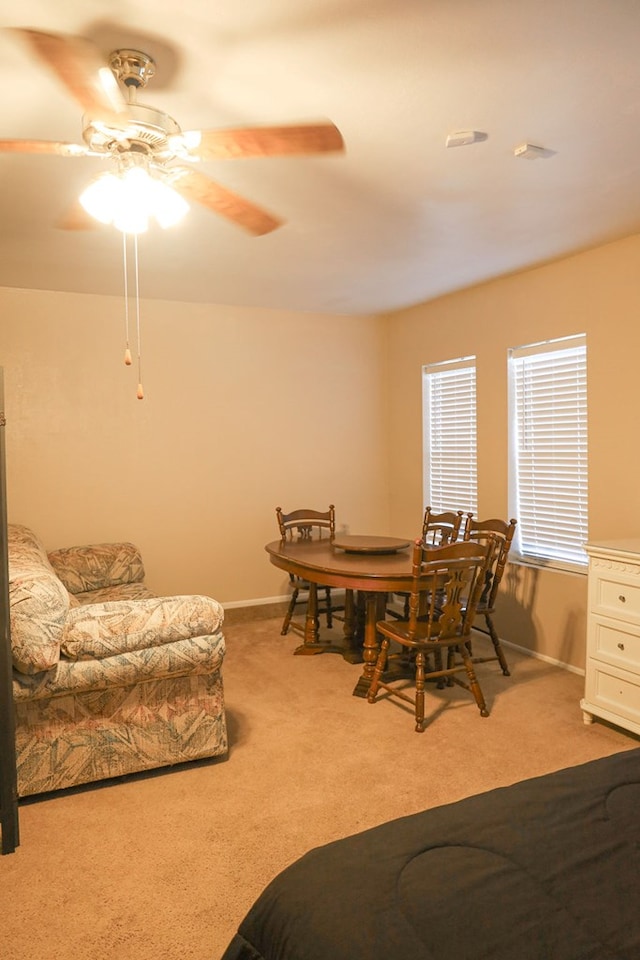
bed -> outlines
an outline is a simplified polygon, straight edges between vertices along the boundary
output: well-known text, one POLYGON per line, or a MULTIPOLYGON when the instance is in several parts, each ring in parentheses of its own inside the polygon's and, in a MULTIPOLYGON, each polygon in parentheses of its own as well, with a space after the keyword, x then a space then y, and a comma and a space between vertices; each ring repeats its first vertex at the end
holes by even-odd
POLYGON ((243 920, 221 960, 490 960, 640 960, 640 749, 635 749, 408 816, 312 850, 270 882, 243 920))

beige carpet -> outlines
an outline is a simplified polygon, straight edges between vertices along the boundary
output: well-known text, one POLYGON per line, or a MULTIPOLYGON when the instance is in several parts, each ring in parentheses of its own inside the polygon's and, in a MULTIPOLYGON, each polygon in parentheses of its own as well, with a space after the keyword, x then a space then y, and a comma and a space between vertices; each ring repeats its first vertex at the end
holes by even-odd
POLYGON ((422 735, 414 733, 410 709, 389 700, 372 705, 350 694, 362 669, 335 655, 292 657, 296 636, 279 637, 280 619, 231 624, 226 629, 228 651, 224 671, 231 746, 228 760, 198 764, 20 804, 21 845, 15 853, 0 858, 1 957, 13 960, 218 960, 247 908, 273 876, 309 848, 397 817, 499 786, 637 746, 640 740, 599 722, 585 727, 579 707, 583 678, 508 650, 513 676, 504 679, 494 662, 477 668, 491 714, 482 720, 471 697, 460 689, 429 690, 427 709, 434 718, 422 735))

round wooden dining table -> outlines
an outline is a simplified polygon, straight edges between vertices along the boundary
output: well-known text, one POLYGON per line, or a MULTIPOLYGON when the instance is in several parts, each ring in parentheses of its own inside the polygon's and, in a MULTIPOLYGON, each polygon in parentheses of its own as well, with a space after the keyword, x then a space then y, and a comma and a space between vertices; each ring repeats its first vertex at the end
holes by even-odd
POLYGON ((327 652, 339 652, 349 663, 363 662, 363 672, 353 692, 357 696, 366 696, 369 687, 378 653, 376 622, 384 618, 387 593, 410 590, 412 581, 412 540, 388 537, 366 536, 340 536, 332 540, 273 541, 264 547, 272 564, 288 573, 314 583, 346 589, 344 628, 344 643, 340 645, 320 641, 318 634, 317 598, 311 593, 306 615, 303 644, 294 651, 299 655, 310 655, 327 652), (354 596, 357 592, 362 597, 364 606, 364 627, 362 641, 357 637, 354 596))

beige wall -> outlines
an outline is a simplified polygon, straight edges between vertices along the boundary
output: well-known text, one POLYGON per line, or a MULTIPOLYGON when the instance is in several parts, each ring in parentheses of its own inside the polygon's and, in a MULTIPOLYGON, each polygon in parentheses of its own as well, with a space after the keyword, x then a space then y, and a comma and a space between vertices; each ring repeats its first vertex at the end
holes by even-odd
MULTIPOLYGON (((492 282, 385 318, 354 318, 160 302, 142 303, 145 401, 135 400, 136 371, 123 366, 122 304, 118 298, 0 289, 0 362, 5 372, 9 518, 35 527, 48 546, 125 538, 138 542, 143 550, 150 584, 159 592, 205 592, 227 603, 276 597, 286 593, 284 577, 268 563, 262 545, 275 537, 274 506, 337 504, 339 524, 356 533, 374 532, 413 536, 419 529, 422 512, 421 366, 471 352, 478 357, 479 515, 505 517, 508 512, 507 467, 506 350, 511 346, 585 331, 588 337, 590 537, 640 536, 638 397, 640 342, 640 237, 634 237, 541 268, 492 282)), ((497 621, 501 636, 551 658, 583 667, 587 578, 510 565, 497 621)))
POLYGON ((388 485, 384 441, 384 323, 381 319, 299 314, 152 301, 141 304, 144 401, 135 399, 136 371, 125 367, 122 301, 118 298, 0 288, 0 365, 4 368, 9 520, 33 526, 48 547, 130 538, 141 546, 151 587, 161 593, 203 592, 227 603, 285 595, 284 575, 269 564, 263 545, 277 536, 275 508, 336 504, 338 524, 355 532, 388 530, 388 485))
MULTIPOLYGON (((422 504, 421 365, 474 353, 477 358, 479 517, 508 516, 507 427, 507 348, 580 332, 587 333, 588 355, 589 453, 589 538, 640 537, 640 497, 636 494, 640 469, 640 405, 638 399, 640 344, 640 237, 636 236, 544 267, 491 282, 396 314, 389 321, 389 430, 393 438, 394 466, 391 482, 391 529, 417 531, 422 504)), ((586 577, 510 565, 497 622, 503 638, 581 668, 584 664, 586 577)))

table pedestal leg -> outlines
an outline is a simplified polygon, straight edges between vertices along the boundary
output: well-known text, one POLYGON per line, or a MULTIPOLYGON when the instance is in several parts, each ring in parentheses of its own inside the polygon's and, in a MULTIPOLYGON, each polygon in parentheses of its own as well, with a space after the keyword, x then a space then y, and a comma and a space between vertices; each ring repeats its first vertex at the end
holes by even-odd
POLYGON ((324 651, 324 646, 319 643, 319 629, 318 612, 317 589, 316 584, 312 583, 309 587, 309 595, 306 614, 303 644, 296 648, 293 655, 312 655, 324 651))
POLYGON ((343 650, 343 658, 350 663, 361 663, 363 660, 362 647, 357 635, 355 596, 354 591, 348 589, 345 594, 344 632, 345 644, 343 650))
POLYGON ((310 583, 309 596, 307 607, 303 643, 294 650, 294 655, 309 656, 328 652, 335 653, 344 653, 344 647, 319 640, 319 622, 317 588, 316 583, 310 583))
POLYGON ((366 698, 373 675, 379 648, 376 627, 377 621, 384 618, 386 594, 367 592, 365 596, 365 620, 363 654, 364 666, 363 671, 353 691, 354 696, 366 698))
POLYGON ((309 584, 309 596, 306 614, 305 631, 304 638, 305 644, 318 643, 319 637, 318 603, 317 592, 317 587, 315 583, 309 584))

